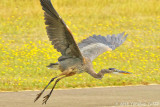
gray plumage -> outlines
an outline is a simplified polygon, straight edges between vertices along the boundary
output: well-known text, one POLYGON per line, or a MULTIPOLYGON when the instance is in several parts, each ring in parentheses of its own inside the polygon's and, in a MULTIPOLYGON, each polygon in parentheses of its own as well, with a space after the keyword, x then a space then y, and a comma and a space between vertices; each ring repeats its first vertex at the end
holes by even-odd
POLYGON ((46 67, 53 68, 58 68, 62 73, 59 75, 51 79, 47 86, 39 93, 34 101, 38 100, 45 90, 50 84, 52 82, 56 79, 55 83, 52 88, 49 94, 44 97, 43 104, 46 104, 47 101, 51 95, 53 90, 58 82, 63 78, 71 76, 76 74, 79 73, 85 72, 89 74, 93 77, 97 79, 102 79, 105 73, 123 73, 130 74, 130 72, 122 71, 114 68, 104 69, 100 70, 97 74, 93 68, 92 61, 99 55, 106 51, 113 50, 124 42, 127 36, 126 34, 124 37, 124 32, 120 34, 109 36, 111 35, 104 36, 98 35, 94 35, 88 38, 83 40, 82 42, 77 45, 74 39, 72 34, 67 26, 62 19, 58 14, 52 5, 50 1, 51 0, 40 0, 42 7, 42 8, 45 12, 44 13, 46 28, 49 39, 52 43, 52 44, 57 51, 61 52, 62 56, 57 59, 59 60, 55 63, 52 63, 48 66, 46 67))
POLYGON ((98 56, 104 52, 107 51, 115 50, 114 49, 122 44, 125 40, 127 36, 126 34, 124 37, 124 32, 116 35, 109 36, 111 35, 104 36, 98 35, 97 36, 95 35, 92 36, 86 39, 85 39, 80 43, 78 45, 83 56, 90 58, 92 62, 97 56, 98 56))
POLYGON ((52 41, 52 45, 54 45, 54 48, 58 50, 57 51, 61 52, 62 55, 63 56, 58 59, 61 60, 64 58, 67 59, 65 58, 77 57, 82 58, 81 52, 80 51, 71 33, 66 25, 62 19, 58 14, 52 5, 50 1, 51 0, 41 0, 42 9, 46 12, 44 12, 45 20, 45 24, 47 25, 46 30, 47 28, 47 33, 50 41, 52 41))

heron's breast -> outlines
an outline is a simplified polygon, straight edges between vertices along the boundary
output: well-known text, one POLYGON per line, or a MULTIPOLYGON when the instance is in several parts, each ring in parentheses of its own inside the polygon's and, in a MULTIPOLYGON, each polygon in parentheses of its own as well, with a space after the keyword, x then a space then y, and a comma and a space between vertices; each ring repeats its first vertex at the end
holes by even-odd
POLYGON ((81 73, 85 72, 85 68, 82 64, 81 66, 77 66, 76 69, 76 73, 81 73))

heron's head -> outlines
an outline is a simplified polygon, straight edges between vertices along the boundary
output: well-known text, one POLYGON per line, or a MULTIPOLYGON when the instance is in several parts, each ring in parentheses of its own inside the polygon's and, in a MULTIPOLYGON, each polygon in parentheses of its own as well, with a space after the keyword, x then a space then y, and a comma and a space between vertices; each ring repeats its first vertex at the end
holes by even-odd
POLYGON ((117 74, 133 74, 130 72, 119 70, 115 68, 110 68, 108 69, 112 72, 110 73, 117 74))

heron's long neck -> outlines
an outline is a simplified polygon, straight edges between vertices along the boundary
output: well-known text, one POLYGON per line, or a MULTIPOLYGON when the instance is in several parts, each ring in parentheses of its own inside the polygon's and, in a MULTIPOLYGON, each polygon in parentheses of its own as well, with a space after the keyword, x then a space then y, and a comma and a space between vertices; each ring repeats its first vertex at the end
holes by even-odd
POLYGON ((110 70, 106 69, 102 69, 99 73, 97 73, 92 69, 88 70, 87 73, 91 75, 93 77, 98 79, 102 79, 105 73, 110 73, 110 70))
POLYGON ((103 69, 100 71, 98 72, 100 73, 96 73, 93 68, 92 63, 92 61, 88 58, 84 58, 84 62, 86 65, 86 72, 92 76, 93 77, 98 79, 102 79, 105 73, 111 73, 111 71, 107 69, 103 69))

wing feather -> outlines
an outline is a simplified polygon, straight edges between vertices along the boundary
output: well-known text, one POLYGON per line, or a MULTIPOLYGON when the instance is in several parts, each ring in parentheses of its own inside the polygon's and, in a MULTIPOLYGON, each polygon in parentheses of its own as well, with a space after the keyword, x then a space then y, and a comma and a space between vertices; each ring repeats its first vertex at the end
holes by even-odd
POLYGON ((111 35, 104 36, 98 35, 97 36, 95 35, 88 37, 90 38, 85 39, 80 43, 78 45, 83 56, 90 58, 92 62, 97 56, 98 56, 104 52, 107 51, 115 50, 114 49, 122 44, 125 40, 127 36, 126 34, 124 37, 124 32, 116 35, 114 33, 111 37, 111 35))
POLYGON ((47 26, 46 28, 49 39, 52 43, 53 46, 54 44, 54 48, 58 50, 57 51, 61 52, 62 56, 58 59, 61 60, 65 57, 65 58, 76 57, 82 58, 81 52, 80 51, 72 35, 72 34, 67 26, 62 19, 58 14, 52 5, 50 0, 40 0, 42 7, 42 8, 45 12, 44 11, 45 23, 47 26))

